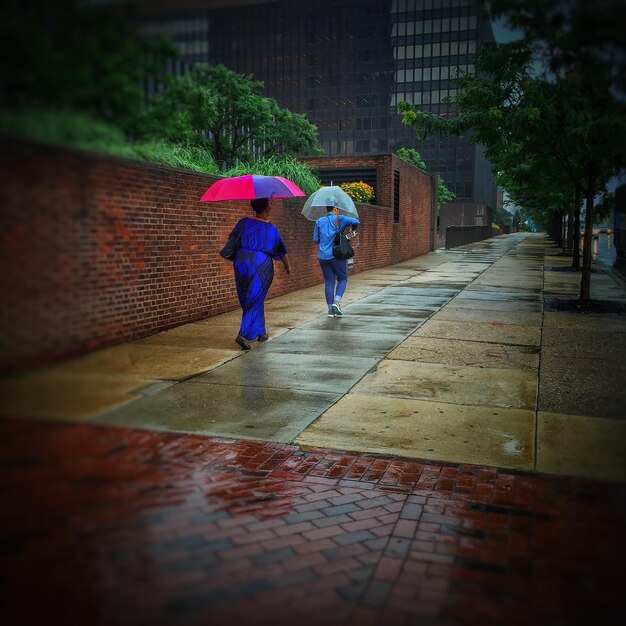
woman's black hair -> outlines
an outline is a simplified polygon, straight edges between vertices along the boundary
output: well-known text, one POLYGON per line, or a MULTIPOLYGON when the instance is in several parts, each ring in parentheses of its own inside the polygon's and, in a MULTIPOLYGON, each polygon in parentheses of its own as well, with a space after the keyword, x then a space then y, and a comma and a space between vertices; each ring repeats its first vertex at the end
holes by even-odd
POLYGON ((326 207, 327 213, 333 210, 334 208, 334 206, 332 205, 326 205, 326 207))
POLYGON ((269 198, 260 198, 251 200, 251 207, 257 214, 263 212, 269 205, 269 198))

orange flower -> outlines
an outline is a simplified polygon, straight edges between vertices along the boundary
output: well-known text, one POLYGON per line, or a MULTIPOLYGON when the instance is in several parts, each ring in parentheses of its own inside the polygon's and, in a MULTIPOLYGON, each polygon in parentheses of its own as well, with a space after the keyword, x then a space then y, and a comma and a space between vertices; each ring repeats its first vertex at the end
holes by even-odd
POLYGON ((374 191, 373 187, 362 181, 354 182, 344 183, 340 185, 341 189, 347 193, 354 201, 366 203, 371 201, 374 196, 374 191))

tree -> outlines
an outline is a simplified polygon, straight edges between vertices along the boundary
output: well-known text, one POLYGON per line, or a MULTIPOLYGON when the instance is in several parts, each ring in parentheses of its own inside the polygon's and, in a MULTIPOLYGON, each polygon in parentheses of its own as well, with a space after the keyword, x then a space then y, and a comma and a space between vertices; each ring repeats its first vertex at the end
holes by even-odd
POLYGON ((255 157, 267 157, 279 154, 300 155, 322 154, 317 138, 316 128, 304 116, 280 108, 274 99, 263 97, 263 83, 231 71, 224 66, 195 65, 185 76, 171 76, 167 78, 164 89, 146 111, 142 133, 152 136, 159 136, 168 141, 201 145, 211 152, 213 158, 225 168, 231 167, 238 162, 250 162, 255 157))
MULTIPOLYGON (((476 141, 485 145, 487 158, 493 163, 503 161, 515 150, 534 155, 536 165, 546 164, 575 190, 573 197, 584 197, 586 205, 586 223, 580 298, 586 300, 590 298, 591 240, 594 197, 605 189, 608 180, 619 172, 626 160, 626 104, 615 95, 623 87, 624 51, 622 27, 625 8, 591 5, 581 0, 574 0, 566 5, 548 0, 494 0, 492 7, 494 15, 505 15, 511 24, 525 32, 523 41, 481 48, 476 63, 477 75, 461 74, 456 116, 449 120, 443 120, 405 103, 398 105, 404 121, 422 132, 435 130, 446 133, 472 132, 476 141), (538 74, 535 63, 539 59, 544 70, 538 74)), ((513 176, 521 182, 522 178, 509 161, 513 176)))
MULTIPOLYGON (((397 155, 401 158, 422 170, 426 171, 427 167, 420 154, 416 149, 403 147, 397 150, 397 155)), ((445 184, 442 178, 438 175, 436 175, 437 193, 436 210, 437 216, 439 216, 441 204, 444 202, 454 201, 455 195, 445 184)))
POLYGON ((14 108, 41 105, 51 108, 84 110, 127 131, 135 126, 143 108, 144 98, 143 82, 149 77, 158 77, 163 74, 165 60, 176 55, 175 46, 164 39, 140 37, 135 30, 126 5, 118 6, 116 13, 109 7, 99 7, 75 0, 58 0, 54 2, 12 2, 3 11, 3 18, 0 22, 0 37, 11 56, 11 62, 2 64, 0 71, 0 95, 3 105, 14 108))

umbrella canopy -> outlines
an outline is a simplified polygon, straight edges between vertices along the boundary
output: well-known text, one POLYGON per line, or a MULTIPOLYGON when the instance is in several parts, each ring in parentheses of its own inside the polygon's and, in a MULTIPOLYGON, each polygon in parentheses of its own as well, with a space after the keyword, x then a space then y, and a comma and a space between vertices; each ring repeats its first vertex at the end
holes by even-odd
POLYGON ((221 179, 208 188, 200 199, 201 202, 232 200, 251 200, 261 198, 280 198, 304 196, 306 195, 296 184, 285 178, 278 176, 247 175, 221 179))
POLYGON ((314 221, 327 214, 326 206, 333 206, 338 208, 342 214, 358 218, 356 206, 350 196, 337 186, 328 186, 321 188, 312 194, 306 201, 303 208, 302 213, 307 219, 314 221))

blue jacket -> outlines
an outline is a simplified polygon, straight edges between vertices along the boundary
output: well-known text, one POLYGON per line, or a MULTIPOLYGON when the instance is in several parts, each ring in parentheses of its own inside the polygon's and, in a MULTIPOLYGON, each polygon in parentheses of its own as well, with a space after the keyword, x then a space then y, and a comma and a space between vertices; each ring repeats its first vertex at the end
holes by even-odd
POLYGON ((359 225, 360 221, 356 218, 349 217, 344 215, 338 215, 339 221, 339 227, 336 226, 336 217, 334 213, 330 213, 317 219, 315 223, 313 238, 314 243, 319 244, 318 258, 321 260, 329 260, 334 258, 332 252, 333 241, 336 233, 341 232, 347 227, 353 225, 359 225))

